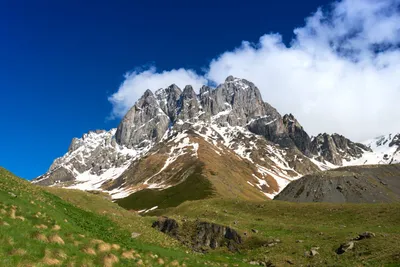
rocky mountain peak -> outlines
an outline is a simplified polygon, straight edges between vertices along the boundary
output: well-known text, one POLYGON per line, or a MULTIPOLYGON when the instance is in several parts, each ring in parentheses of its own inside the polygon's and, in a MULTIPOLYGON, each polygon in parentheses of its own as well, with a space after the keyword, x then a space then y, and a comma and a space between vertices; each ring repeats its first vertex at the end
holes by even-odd
POLYGON ((171 96, 179 96, 182 92, 182 91, 177 85, 173 84, 166 88, 161 88, 155 91, 155 95, 156 95, 158 100, 161 100, 166 99, 171 96))
POLYGON ((229 75, 225 80, 226 84, 227 82, 231 82, 235 80, 236 79, 238 78, 233 77, 235 76, 229 75))
POLYGON ((153 90, 148 89, 147 88, 143 94, 142 98, 145 99, 151 96, 154 96, 153 92, 151 91, 153 90))
POLYGON ((134 106, 126 115, 117 129, 116 139, 119 144, 132 147, 144 141, 153 142, 160 141, 170 126, 177 126, 186 123, 200 120, 206 123, 216 123, 220 125, 226 124, 233 126, 249 127, 255 129, 255 133, 263 135, 268 138, 285 132, 280 114, 268 104, 263 102, 261 94, 257 87, 252 83, 246 80, 233 77, 228 77, 225 82, 214 89, 204 86, 200 89, 200 93, 198 96, 191 85, 187 85, 182 92, 176 85, 172 85, 165 89, 160 89, 155 92, 156 99, 151 91, 147 90, 134 106), (179 119, 180 123, 176 124, 179 119))
MULTIPOLYGON (((73 138, 68 149, 68 152, 72 152, 84 145, 87 140, 90 142, 97 136, 102 136, 107 134, 107 131, 98 129, 96 130, 92 130, 87 133, 83 134, 81 138, 73 138)), ((114 130, 114 132, 113 135, 115 132, 114 130)))
POLYGON ((292 114, 285 114, 283 118, 283 122, 288 132, 289 136, 302 153, 303 153, 308 156, 311 156, 310 146, 311 144, 311 139, 297 120, 292 114))
POLYGON ((181 97, 185 98, 186 99, 192 99, 197 97, 196 93, 191 85, 186 85, 181 95, 181 97))
MULTIPOLYGON (((177 104, 176 108, 178 111, 178 119, 182 120, 183 121, 187 121, 192 119, 198 115, 200 108, 199 102, 197 98, 197 96, 192 86, 188 85, 184 87, 184 89, 177 104)), ((171 121, 171 124, 174 124, 174 121, 171 121)))
POLYGON ((171 121, 175 121, 177 115, 176 104, 179 99, 182 92, 180 88, 174 84, 173 84, 168 87, 164 89, 160 89, 155 92, 157 93, 155 93, 157 97, 158 103, 162 111, 169 117, 171 121))
POLYGON ((348 161, 357 158, 361 157, 365 151, 371 151, 371 149, 365 145, 360 143, 356 143, 351 141, 345 137, 341 135, 335 133, 331 135, 326 133, 320 134, 311 140, 311 152, 316 155, 318 155, 320 162, 325 160, 335 165, 340 166, 344 165, 343 160, 348 161))
POLYGON ((283 117, 284 122, 285 124, 289 124, 293 126, 293 127, 302 128, 303 128, 294 116, 293 114, 289 113, 290 114, 285 114, 283 117))
POLYGON ((127 113, 122 120, 117 129, 116 136, 116 140, 118 144, 126 146, 130 148, 137 146, 143 142, 147 143, 156 142, 160 140, 168 127, 170 121, 168 116, 161 108, 159 103, 151 90, 146 90, 143 95, 127 113))
POLYGON ((200 93, 199 96, 200 97, 204 94, 211 93, 209 92, 213 89, 211 87, 204 85, 200 88, 199 93, 200 93))

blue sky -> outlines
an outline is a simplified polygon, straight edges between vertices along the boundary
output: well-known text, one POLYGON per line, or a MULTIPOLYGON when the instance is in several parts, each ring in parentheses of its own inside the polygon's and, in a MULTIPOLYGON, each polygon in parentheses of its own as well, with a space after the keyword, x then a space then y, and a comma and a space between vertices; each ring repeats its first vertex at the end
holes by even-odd
POLYGON ((45 172, 55 158, 65 153, 72 138, 81 135, 89 130, 116 127, 119 120, 105 121, 111 110, 107 97, 119 87, 125 72, 144 65, 157 64, 157 68, 166 69, 185 67, 201 70, 216 55, 239 44, 243 39, 256 40, 263 34, 270 31, 283 31, 290 37, 294 26, 302 24, 307 17, 322 1, 309 1, 305 4, 290 3, 297 8, 288 8, 289 2, 283 1, 276 5, 266 5, 266 1, 242 2, 234 3, 230 1, 203 1, 191 4, 187 1, 175 2, 169 1, 19 1, 1 1, 0 8, 0 63, 0 85, 2 97, 0 108, 1 119, 0 144, 0 164, 23 178, 32 178, 45 172))
MULTIPOLYGON (((130 79, 137 80, 143 71, 150 70, 152 77, 159 72, 175 69, 192 70, 203 79, 218 83, 228 73, 218 70, 218 66, 227 69, 225 61, 234 62, 244 54, 252 53, 256 56, 271 42, 272 32, 281 34, 269 51, 275 51, 279 62, 285 62, 286 55, 279 54, 283 49, 293 55, 301 47, 316 47, 310 44, 309 30, 313 27, 312 21, 319 6, 329 7, 329 1, 116 1, 32 1, 6 0, 0 2, 0 78, 1 98, 0 165, 25 178, 30 179, 44 173, 55 158, 65 154, 72 138, 94 129, 108 129, 118 126, 119 118, 116 109, 122 110, 133 103, 144 87, 142 83, 134 83, 136 87, 125 88, 122 83, 130 79), (123 103, 110 102, 109 97, 124 90, 132 96, 123 103), (114 111, 115 120, 105 120, 114 111), (294 29, 304 27, 295 35, 294 29), (136 71, 125 77, 128 71, 136 71), (245 39, 250 45, 243 44, 245 39), (306 23, 306 17, 312 18, 306 23)), ((273 93, 280 90, 279 86, 270 91, 262 90, 265 101, 270 94, 270 102, 285 112, 290 109, 296 110, 295 102, 283 101, 273 93), (289 107, 281 103, 290 103, 289 107)), ((308 114, 306 108, 298 107, 298 114, 311 126, 306 119, 308 114)), ((232 74, 248 75, 235 67, 229 65, 232 74)), ((248 69, 257 64, 246 61, 244 65, 248 69)), ((387 90, 396 94, 398 89, 389 86, 387 90)), ((350 20, 355 16, 346 11, 350 20)), ((392 71, 384 77, 394 77, 392 71)), ((399 1, 388 1, 392 6, 399 1)), ((388 27, 388 32, 393 31, 394 27, 388 27)), ((398 39, 388 41, 397 44, 398 39)), ((176 76, 164 73, 172 79, 176 76)), ((279 80, 287 80, 283 74, 279 80)), ((324 30, 320 22, 318 29, 324 30)), ((250 73, 260 73, 256 69, 250 73)), ((344 6, 346 10, 354 7, 344 6)), ((383 40, 371 40, 378 43, 383 40)))

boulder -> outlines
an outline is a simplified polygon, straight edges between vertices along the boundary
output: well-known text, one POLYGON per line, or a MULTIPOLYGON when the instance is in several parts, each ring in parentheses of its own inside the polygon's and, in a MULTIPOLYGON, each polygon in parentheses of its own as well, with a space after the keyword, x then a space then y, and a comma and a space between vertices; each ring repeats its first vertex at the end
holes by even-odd
POLYGON ((359 241, 361 240, 370 238, 375 237, 375 234, 371 232, 367 232, 369 231, 362 233, 358 235, 359 236, 354 239, 355 241, 359 241))
POLYGON ((131 234, 131 238, 135 239, 136 238, 140 236, 141 234, 140 233, 132 232, 131 234))
POLYGON ((318 249, 320 248, 318 247, 313 247, 308 251, 306 251, 304 255, 307 257, 313 257, 319 254, 318 249))
POLYGON ((208 248, 215 249, 219 247, 226 246, 231 251, 238 251, 237 245, 242 243, 242 238, 235 230, 229 227, 217 224, 197 220, 193 222, 189 221, 185 221, 181 228, 176 220, 166 217, 160 217, 157 221, 153 222, 152 227, 175 238, 184 244, 189 246, 196 251, 204 251, 208 248))
POLYGON ((342 254, 348 251, 353 249, 354 247, 354 243, 353 241, 349 241, 349 242, 344 243, 340 245, 340 246, 336 251, 337 254, 342 254))

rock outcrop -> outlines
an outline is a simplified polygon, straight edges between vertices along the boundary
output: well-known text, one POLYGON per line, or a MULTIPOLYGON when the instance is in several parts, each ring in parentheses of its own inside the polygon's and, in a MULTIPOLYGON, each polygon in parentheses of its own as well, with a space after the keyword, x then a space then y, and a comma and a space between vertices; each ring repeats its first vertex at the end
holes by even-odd
POLYGON ((396 134, 398 135, 394 135, 394 136, 390 142, 389 145, 389 147, 397 147, 396 153, 397 152, 399 152, 400 150, 400 134, 396 134))
POLYGON ((177 221, 173 219, 165 217, 161 217, 151 225, 152 227, 175 238, 196 251, 202 252, 206 252, 207 248, 216 249, 216 248, 225 246, 232 251, 237 251, 239 245, 242 244, 242 237, 233 229, 229 227, 213 223, 201 221, 190 222, 190 221, 183 222, 182 228, 179 226, 177 221))
POLYGON ((164 217, 160 217, 157 221, 153 222, 152 227, 164 233, 174 237, 177 237, 178 235, 179 226, 176 220, 170 218, 164 217))
POLYGON ((289 136, 293 141, 296 146, 297 146, 299 150, 307 156, 311 156, 311 139, 297 120, 292 114, 286 114, 283 118, 283 122, 288 132, 289 136))
POLYGON ((356 143, 351 141, 343 136, 338 134, 334 134, 330 135, 325 133, 324 134, 320 134, 312 139, 311 143, 310 148, 312 154, 317 155, 317 159, 321 161, 327 161, 333 164, 338 166, 342 166, 344 161, 349 161, 355 158, 359 158, 367 151, 371 152, 371 149, 364 145, 360 143, 356 143))

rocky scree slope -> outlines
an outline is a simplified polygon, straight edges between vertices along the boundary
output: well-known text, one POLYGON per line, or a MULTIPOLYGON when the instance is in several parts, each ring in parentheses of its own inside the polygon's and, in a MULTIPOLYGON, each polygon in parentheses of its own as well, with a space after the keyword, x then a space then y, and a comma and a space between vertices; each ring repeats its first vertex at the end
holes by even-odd
MULTIPOLYGON (((279 192, 291 181, 318 170, 332 168, 344 165, 376 163, 374 146, 355 143, 342 136, 323 134, 311 138, 292 114, 281 116, 277 110, 263 100, 257 87, 251 82, 229 76, 224 83, 214 88, 203 86, 197 95, 192 86, 187 86, 182 90, 175 85, 153 92, 148 89, 123 118, 116 130, 90 132, 79 139, 74 138, 66 155, 55 160, 47 173, 33 180, 33 183, 50 186, 60 186, 88 190, 99 189, 109 192, 114 199, 121 198, 142 190, 171 190, 175 186, 196 177, 208 180, 215 195, 239 197, 245 199, 271 198, 279 192), (368 160, 363 159, 368 154, 368 160)), ((399 148, 394 137, 392 148, 399 148)), ((390 157, 395 160, 395 151, 390 157)))
POLYGON ((373 165, 345 167, 307 175, 297 180, 292 182, 281 192, 273 199, 295 202, 322 202, 343 203, 347 202, 358 203, 373 203, 396 202, 400 202, 400 164, 393 164, 389 165, 373 165))

